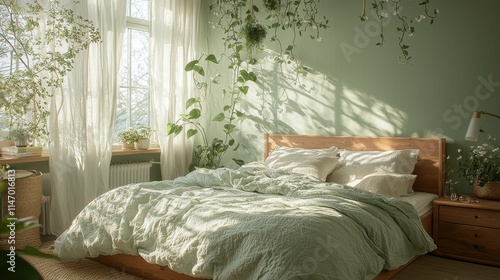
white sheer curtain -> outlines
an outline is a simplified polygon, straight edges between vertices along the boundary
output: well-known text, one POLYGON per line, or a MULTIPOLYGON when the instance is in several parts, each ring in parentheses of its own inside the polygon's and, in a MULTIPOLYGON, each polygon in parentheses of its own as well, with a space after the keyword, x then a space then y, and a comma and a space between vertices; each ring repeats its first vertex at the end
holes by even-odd
POLYGON ((166 123, 175 121, 181 113, 185 113, 185 106, 187 99, 191 97, 194 91, 190 74, 184 71, 185 65, 190 61, 196 59, 196 38, 198 27, 200 0, 184 0, 180 1, 170 0, 152 0, 151 57, 150 69, 151 77, 151 91, 153 103, 152 113, 153 117, 152 125, 157 130, 161 152, 161 170, 163 179, 172 179, 179 176, 184 175, 188 172, 188 166, 191 161, 193 144, 191 139, 179 136, 175 138, 166 136, 166 123))
POLYGON ((49 129, 51 137, 50 150, 51 196, 51 229, 54 234, 58 235, 68 228, 76 215, 93 199, 109 189, 108 178, 116 110, 116 101, 119 88, 119 64, 125 26, 126 0, 84 0, 77 4, 73 4, 73 0, 63 0, 64 6, 73 8, 76 14, 80 13, 85 17, 91 20, 100 29, 102 44, 94 44, 86 51, 82 53, 76 58, 73 71, 67 76, 67 81, 63 89, 57 92, 51 100, 51 113, 49 121, 49 129))

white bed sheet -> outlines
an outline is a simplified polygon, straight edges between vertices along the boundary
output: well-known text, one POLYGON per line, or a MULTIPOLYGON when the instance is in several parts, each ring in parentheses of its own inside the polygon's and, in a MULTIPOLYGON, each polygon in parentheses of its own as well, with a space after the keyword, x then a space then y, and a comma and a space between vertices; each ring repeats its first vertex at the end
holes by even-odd
POLYGON ((433 206, 433 200, 439 197, 438 195, 430 193, 420 192, 415 192, 411 194, 408 194, 410 195, 400 197, 399 199, 408 202, 415 207, 419 216, 421 217, 425 214, 432 210, 433 206))

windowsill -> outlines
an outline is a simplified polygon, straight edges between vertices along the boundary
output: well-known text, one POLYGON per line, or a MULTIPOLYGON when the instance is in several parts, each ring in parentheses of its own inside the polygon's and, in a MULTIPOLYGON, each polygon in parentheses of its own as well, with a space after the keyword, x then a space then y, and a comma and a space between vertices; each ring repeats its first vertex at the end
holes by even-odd
MULTIPOLYGON (((10 164, 8 165, 15 164, 25 163, 42 162, 48 162, 50 158, 48 154, 44 150, 43 156, 25 157, 16 158, 14 157, 0 157, 0 164, 4 165, 5 164, 10 164)), ((112 156, 136 155, 143 154, 158 154, 161 152, 159 148, 154 147, 147 150, 125 150, 117 149, 112 151, 112 156)))

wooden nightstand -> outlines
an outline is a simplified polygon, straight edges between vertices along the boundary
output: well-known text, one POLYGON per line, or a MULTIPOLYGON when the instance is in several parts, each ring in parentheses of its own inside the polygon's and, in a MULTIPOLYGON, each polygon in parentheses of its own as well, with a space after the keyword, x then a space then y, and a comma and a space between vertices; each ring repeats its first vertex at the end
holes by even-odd
POLYGON ((452 201, 448 198, 439 198, 434 200, 433 209, 433 235, 438 249, 433 252, 437 255, 491 265, 500 266, 500 201, 479 199, 479 203, 472 202, 468 203, 464 203, 457 201, 452 201))

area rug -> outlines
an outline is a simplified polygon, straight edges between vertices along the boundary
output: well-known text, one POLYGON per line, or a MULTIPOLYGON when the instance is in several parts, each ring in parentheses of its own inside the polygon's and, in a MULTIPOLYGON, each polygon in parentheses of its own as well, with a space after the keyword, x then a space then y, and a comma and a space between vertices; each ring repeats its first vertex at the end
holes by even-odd
MULTIPOLYGON (((125 280, 141 280, 144 279, 95 262, 87 259, 83 259, 78 261, 64 262, 58 260, 29 256, 21 256, 36 268, 45 280, 78 280, 98 280, 109 279, 118 280, 116 279, 125 280)), ((40 248, 40 251, 47 253, 53 253, 53 248, 49 246, 50 247, 40 248)))

